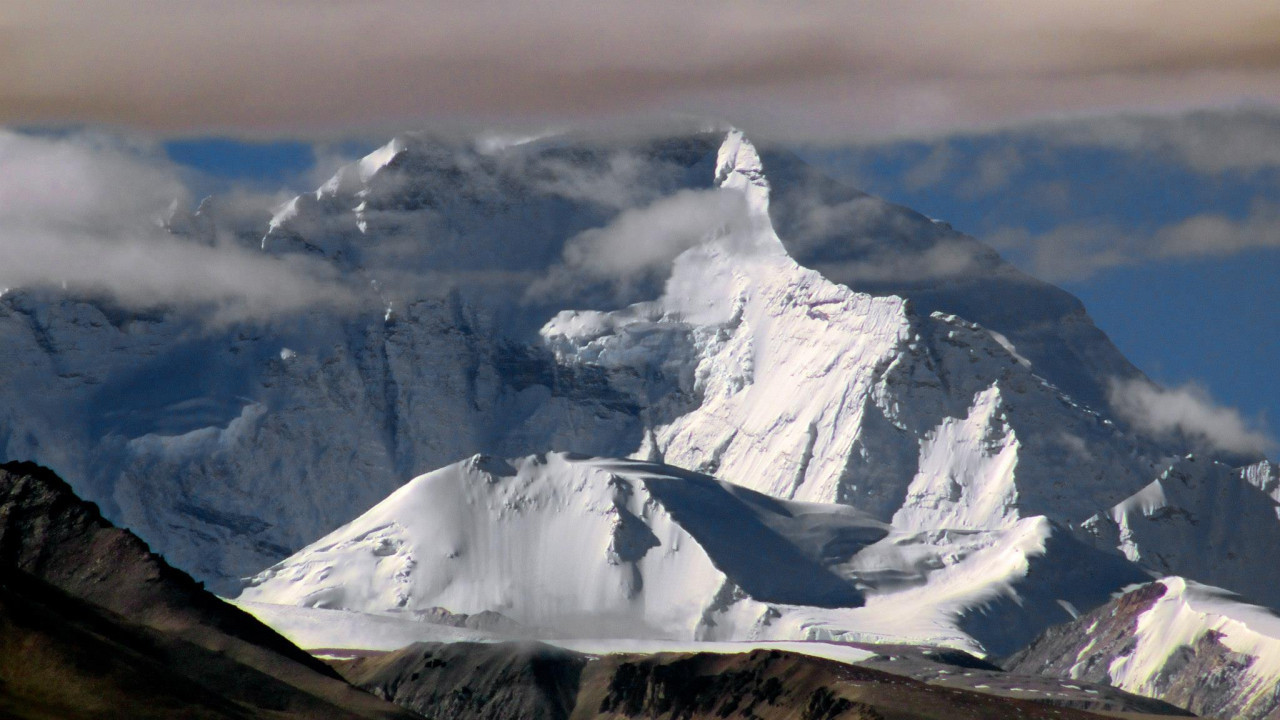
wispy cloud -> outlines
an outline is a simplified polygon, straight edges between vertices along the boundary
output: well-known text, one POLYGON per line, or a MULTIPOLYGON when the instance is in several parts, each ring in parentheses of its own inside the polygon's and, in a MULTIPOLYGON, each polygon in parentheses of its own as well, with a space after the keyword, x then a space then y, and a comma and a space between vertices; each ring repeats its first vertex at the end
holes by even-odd
POLYGON ((1033 233, 1022 227, 1005 227, 986 234, 983 238, 999 250, 1026 257, 1031 271, 1039 277, 1052 281, 1067 281, 1084 279, 1109 268, 1141 265, 1155 261, 1232 255, 1252 249, 1280 247, 1280 207, 1268 202, 1257 202, 1246 216, 1237 218, 1211 213, 1195 215, 1150 231, 1123 228, 1111 223, 1066 223, 1043 233, 1033 233))
MULTIPOLYGON (((78 292, 106 294, 129 307, 173 306, 200 311, 203 317, 216 322, 263 317, 317 305, 343 305, 353 300, 328 267, 305 257, 271 257, 223 232, 190 239, 173 235, 163 223, 174 210, 189 208, 191 199, 178 171, 151 147, 93 134, 47 137, 0 131, 0 284, 0 288, 64 288, 78 292)), ((266 199, 232 192, 220 201, 231 216, 242 216, 252 204, 266 199)))
POLYGON ((1119 114, 1079 121, 1036 124, 1023 130, 1027 135, 1059 147, 1093 147, 1112 148, 1137 154, 1163 157, 1183 164, 1197 172, 1215 174, 1229 171, 1248 172, 1280 166, 1280 109, 1256 106, 1214 111, 1198 111, 1164 116, 1119 114))
POLYGON ((51 0, 8 7, 0 23, 0 123, 105 122, 190 134, 217 130, 268 135, 430 125, 507 124, 517 127, 563 121, 664 117, 671 113, 712 114, 774 137, 844 139, 852 135, 976 126, 1060 114, 1135 108, 1177 109, 1280 96, 1280 8, 1253 0, 1221 0, 1209 12, 1196 0, 958 3, 935 0, 802 3, 780 14, 774 4, 718 0, 696 3, 597 3, 569 0, 533 4, 424 2, 400 0, 342 3, 301 0, 280 1, 51 0))
POLYGON ((1249 178, 1256 173, 1280 168, 1280 108, 1254 105, 1164 114, 1132 114, 1118 113, 1062 120, 1043 121, 913 138, 896 137, 867 140, 846 149, 854 175, 858 164, 873 156, 907 163, 891 184, 912 193, 937 188, 966 200, 1013 193, 1023 200, 1043 201, 1036 193, 1045 189, 1041 178, 1029 187, 1027 170, 1073 172, 1087 153, 1109 153, 1088 158, 1094 163, 1110 162, 1118 166, 1127 161, 1159 162, 1213 179, 1230 172, 1249 178))
POLYGON ((1146 432, 1165 437, 1179 433, 1214 450, 1246 454, 1264 454, 1275 450, 1278 444, 1270 434, 1253 426, 1235 409, 1217 405, 1202 386, 1191 384, 1176 388, 1165 389, 1144 380, 1113 381, 1110 387, 1110 399, 1113 407, 1120 416, 1146 432))

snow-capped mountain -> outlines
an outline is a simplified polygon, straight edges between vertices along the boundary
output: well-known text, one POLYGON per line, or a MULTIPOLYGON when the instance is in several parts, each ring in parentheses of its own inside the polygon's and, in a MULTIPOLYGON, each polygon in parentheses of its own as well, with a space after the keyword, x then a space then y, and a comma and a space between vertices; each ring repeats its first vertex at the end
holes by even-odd
MULTIPOLYGON (((327 309, 264 321, 212 327, 170 308, 127 312, 107 300, 12 288, 0 301, 0 456, 40 461, 55 468, 113 519, 136 530, 174 561, 223 591, 237 590, 240 579, 350 519, 352 510, 370 507, 414 474, 484 450, 511 456, 554 448, 624 456, 638 445, 644 433, 632 402, 612 389, 600 372, 557 368, 549 352, 521 339, 515 327, 537 327, 552 313, 495 291, 515 276, 528 277, 558 261, 566 238, 606 223, 625 205, 684 184, 685 164, 696 164, 716 148, 696 139, 612 154, 551 147, 528 157, 517 148, 500 157, 419 139, 381 167, 366 161, 368 186, 353 190, 342 178, 360 183, 360 174, 345 170, 318 192, 301 197, 241 241, 274 253, 332 254, 324 256, 365 303, 341 313, 327 309), (387 271, 373 278, 360 261, 387 271), (621 188, 593 201, 605 185, 621 188), (359 232, 357 213, 371 234, 359 232)), ((217 202, 206 202, 189 228, 211 228, 221 223, 217 202)))
POLYGON ((415 479, 358 518, 251 580, 240 600, 409 615, 440 606, 461 613, 496 611, 527 627, 549 629, 561 635, 712 639, 769 636, 769 627, 788 623, 760 602, 833 608, 856 607, 865 602, 855 579, 841 576, 839 565, 886 535, 889 528, 848 506, 780 501, 715 479, 656 464, 551 454, 504 461, 480 455, 415 479))
MULTIPOLYGON (((1105 389, 1113 379, 1139 376, 1064 292, 1023 276, 977 242, 927 218, 839 186, 783 153, 762 153, 733 131, 605 149, 554 138, 507 146, 456 146, 405 135, 284 206, 247 242, 275 255, 304 254, 332 265, 363 304, 345 313, 318 310, 268 322, 209 328, 161 307, 151 314, 121 311, 105 301, 18 291, 0 297, 2 454, 35 458, 56 468, 111 516, 223 591, 373 506, 413 475, 479 452, 506 458, 562 450, 603 457, 633 457, 699 472, 784 500, 851 506, 892 527, 897 559, 857 569, 869 588, 894 589, 895 632, 968 646, 979 636, 993 649, 1096 603, 1133 577, 1120 533, 1081 524, 1140 493, 1184 450, 1139 437, 1110 416, 1105 389), (1025 616, 1008 638, 979 612, 1008 602, 1025 616), (1093 584, 1062 582, 1085 567, 1108 567, 1093 584)), ((1248 592, 1239 573, 1214 559, 1235 544, 1179 553, 1161 569, 1248 592)), ((816 613, 800 624, 832 636, 870 627, 816 613)), ((1264 492, 1242 493, 1251 522, 1278 522, 1264 492)), ((1245 480, 1262 488, 1271 476, 1256 468, 1245 480)))
MULTIPOLYGON (((1008 528, 981 530, 950 528, 927 532, 890 527, 847 505, 779 500, 711 477, 653 463, 549 453, 506 461, 480 455, 414 479, 363 515, 251 579, 238 601, 288 634, 309 616, 282 614, 265 604, 355 611, 414 624, 437 608, 467 615, 494 611, 533 631, 555 637, 619 637, 676 640, 785 640, 898 641, 954 646, 977 652, 1016 646, 1046 625, 1045 617, 1067 616, 1058 604, 1090 606, 1106 601, 1110 590, 1146 578, 1124 560, 1075 543, 1043 517, 1022 520, 1008 528), (1002 612, 997 623, 964 622, 966 617, 995 602, 1006 593, 1027 605, 1025 614, 1002 612), (1027 579, 1031 566, 1047 555, 1038 579, 1027 579)), ((306 635, 323 647, 340 647, 361 635, 350 630, 351 617, 306 635)))

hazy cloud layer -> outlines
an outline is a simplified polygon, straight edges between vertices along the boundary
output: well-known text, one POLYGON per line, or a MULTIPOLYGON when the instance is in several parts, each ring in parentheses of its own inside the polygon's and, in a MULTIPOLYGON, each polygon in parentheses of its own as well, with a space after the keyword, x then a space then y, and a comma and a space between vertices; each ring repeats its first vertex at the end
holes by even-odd
MULTIPOLYGON (((1021 186, 1023 172, 1031 168, 1061 167, 1071 162, 1071 152, 1104 150, 1119 153, 1111 162, 1127 158, 1174 163, 1201 175, 1218 176, 1229 171, 1247 175, 1280 167, 1280 109, 1264 107, 1241 107, 1163 115, 1132 115, 1120 114, 1065 121, 1037 122, 979 132, 965 132, 923 139, 924 152, 903 170, 896 182, 910 193, 933 187, 947 187, 958 197, 968 200, 1012 192, 1027 196, 1030 189, 1021 186)), ((853 154, 911 147, 910 140, 890 139, 852 147, 853 154)))
POLYGON ((1140 265, 1155 261, 1231 255, 1251 249, 1280 247, 1280 206, 1258 201, 1244 218, 1235 218, 1213 213, 1196 215, 1149 232, 1123 228, 1107 223, 1067 223, 1044 233, 1034 234, 1023 228, 1003 228, 985 235, 984 239, 999 250, 1026 257, 1029 270, 1042 279, 1058 282, 1084 279, 1102 270, 1117 267, 1140 265))
POLYGON ((1280 6, 1255 0, 1223 0, 1208 7, 1197 0, 962 2, 919 0, 777 4, 748 1, 605 3, 565 0, 543 3, 281 0, 123 0, 52 0, 9 6, 0 19, 0 123, 107 122, 187 134, 217 131, 271 135, 481 123, 523 127, 624 117, 652 121, 675 113, 711 115, 775 137, 839 139, 866 133, 897 133, 1007 122, 1049 115, 1136 108, 1173 110, 1249 100, 1280 100, 1280 6))
POLYGON ((1063 147, 1108 147, 1130 152, 1163 157, 1180 162, 1197 172, 1213 174, 1228 171, 1251 171, 1280 166, 1280 110, 1264 107, 1244 107, 1228 110, 1191 112, 1168 116, 1119 115, 1095 118, 1084 121, 1035 124, 1025 130, 1026 134, 1042 142, 1063 147))
MULTIPOLYGON (((0 272, 0 288, 65 287, 74 291, 106 294, 129 307, 169 306, 198 307, 215 321, 267 316, 320 304, 331 306, 352 300, 326 267, 302 257, 274 258, 220 234, 198 240, 173 236, 163 225, 174 210, 187 208, 192 200, 174 168, 144 145, 133 146, 102 136, 39 137, 0 131, 0 272)), ((227 213, 240 216, 258 198, 232 192, 220 200, 227 213)))
POLYGON ((1211 449, 1244 454, 1265 454, 1275 449, 1278 445, 1268 433, 1254 428, 1242 417, 1238 410, 1217 405, 1204 388, 1192 383, 1178 388, 1165 389, 1143 380, 1114 381, 1110 388, 1110 399, 1116 412, 1139 428, 1158 436, 1168 436, 1179 433, 1206 444, 1211 449))

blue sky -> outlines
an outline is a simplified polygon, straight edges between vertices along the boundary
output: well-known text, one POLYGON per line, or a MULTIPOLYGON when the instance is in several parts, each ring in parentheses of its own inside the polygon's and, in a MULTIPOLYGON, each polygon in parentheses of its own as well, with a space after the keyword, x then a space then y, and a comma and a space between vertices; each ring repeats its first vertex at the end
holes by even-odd
POLYGON ((165 152, 174 162, 194 169, 214 180, 226 180, 284 186, 294 183, 309 172, 317 163, 316 153, 311 143, 296 141, 279 141, 255 143, 228 138, 194 138, 168 141, 164 146, 165 152))

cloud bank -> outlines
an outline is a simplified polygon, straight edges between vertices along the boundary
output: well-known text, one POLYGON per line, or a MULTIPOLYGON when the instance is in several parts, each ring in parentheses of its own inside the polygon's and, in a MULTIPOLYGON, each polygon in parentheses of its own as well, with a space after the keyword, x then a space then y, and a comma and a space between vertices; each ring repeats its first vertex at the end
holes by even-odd
MULTIPOLYGON (((164 226, 165 219, 177 209, 189 207, 191 198, 177 171, 147 146, 92 134, 45 138, 0 130, 0 272, 0 288, 63 288, 87 294, 104 294, 130 308, 163 306, 197 310, 214 322, 267 317, 319 305, 333 307, 353 300, 327 267, 306 258, 269 256, 221 232, 205 238, 177 237, 164 226)), ((254 198, 233 193, 223 202, 236 204, 238 213, 254 198)))
POLYGON ((1251 100, 1280 101, 1280 7, 1255 0, 1221 0, 1209 12, 1199 0, 956 2, 933 0, 800 3, 780 12, 775 4, 750 1, 607 3, 565 0, 530 4, 385 0, 355 3, 314 0, 190 0, 50 0, 7 7, 0 20, 0 123, 110 123, 180 134, 221 133, 271 135, 430 126, 510 125, 514 128, 625 117, 653 121, 673 114, 711 115, 752 129, 758 137, 840 139, 863 133, 897 133, 985 125, 1060 114, 1140 108, 1174 110, 1251 100))
POLYGON ((1144 380, 1113 381, 1109 390, 1110 401, 1119 416, 1131 422, 1138 428, 1159 436, 1168 436, 1179 433, 1202 443, 1211 449, 1243 454, 1260 455, 1276 450, 1277 443, 1268 433, 1251 427, 1237 410, 1217 405, 1205 389, 1195 384, 1190 384, 1177 388, 1165 389, 1144 380))

